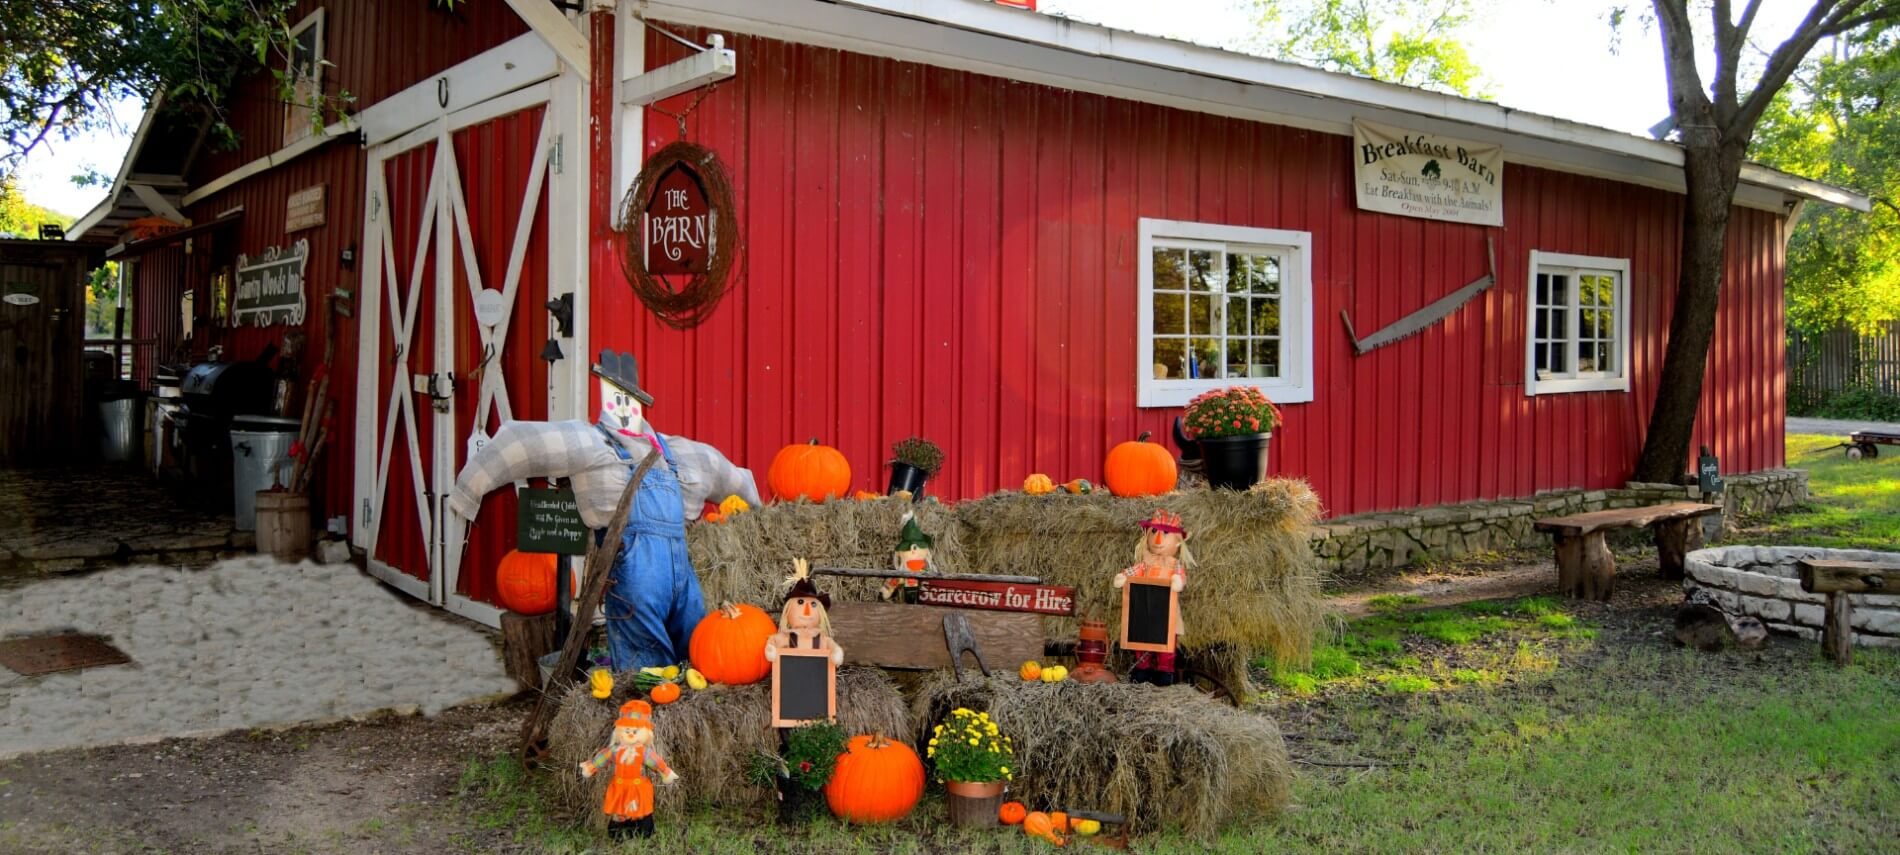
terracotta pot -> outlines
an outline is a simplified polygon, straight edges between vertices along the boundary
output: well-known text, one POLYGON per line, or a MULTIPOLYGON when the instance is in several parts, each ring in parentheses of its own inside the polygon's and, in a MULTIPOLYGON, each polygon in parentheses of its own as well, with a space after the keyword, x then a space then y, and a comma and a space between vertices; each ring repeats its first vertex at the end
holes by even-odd
POLYGON ((978 828, 996 827, 1000 823, 998 814, 1005 786, 1002 781, 982 782, 963 782, 951 781, 944 784, 948 795, 946 800, 951 823, 956 826, 978 828))

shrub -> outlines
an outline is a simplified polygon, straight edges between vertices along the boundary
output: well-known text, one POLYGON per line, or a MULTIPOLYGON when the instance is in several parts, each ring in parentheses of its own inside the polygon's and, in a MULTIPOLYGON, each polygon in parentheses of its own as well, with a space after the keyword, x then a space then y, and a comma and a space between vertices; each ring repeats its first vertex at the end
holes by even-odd
POLYGON ((892 463, 901 463, 909 465, 923 472, 926 477, 934 477, 940 469, 944 461, 944 454, 941 448, 933 442, 919 437, 910 437, 894 443, 892 463))
POLYGON ((1822 401, 1813 411, 1812 415, 1823 418, 1844 419, 1891 422, 1900 421, 1900 395, 1885 392, 1866 384, 1859 384, 1834 392, 1822 401))

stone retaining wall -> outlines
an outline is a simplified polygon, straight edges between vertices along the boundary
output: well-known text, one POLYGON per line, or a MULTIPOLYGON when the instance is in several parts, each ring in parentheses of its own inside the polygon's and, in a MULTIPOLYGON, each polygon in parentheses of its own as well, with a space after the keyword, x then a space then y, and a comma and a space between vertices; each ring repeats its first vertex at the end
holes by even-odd
MULTIPOLYGON (((1536 519, 1599 510, 1643 506, 1672 501, 1701 500, 1701 490, 1692 486, 1632 482, 1622 489, 1549 491, 1526 498, 1472 502, 1392 512, 1364 514, 1328 520, 1317 528, 1313 546, 1334 582, 1374 577, 1427 558, 1444 559, 1485 552, 1549 546, 1549 538, 1531 527, 1536 519)), ((1721 527, 1722 521, 1755 516, 1800 504, 1808 500, 1807 471, 1783 469, 1732 476, 1719 498, 1725 513, 1710 524, 1721 527)), ((1708 534, 1720 535, 1719 527, 1708 534)))
MULTIPOLYGON (((1750 615, 1761 619, 1770 630, 1817 640, 1824 622, 1825 595, 1808 593, 1800 588, 1798 561, 1805 558, 1900 564, 1900 553, 1828 549, 1816 547, 1771 547, 1733 546, 1691 551, 1685 559, 1685 590, 1705 589, 1718 606, 1731 615, 1750 615)), ((1850 595, 1854 643, 1865 646, 1900 646, 1900 595, 1850 595)))

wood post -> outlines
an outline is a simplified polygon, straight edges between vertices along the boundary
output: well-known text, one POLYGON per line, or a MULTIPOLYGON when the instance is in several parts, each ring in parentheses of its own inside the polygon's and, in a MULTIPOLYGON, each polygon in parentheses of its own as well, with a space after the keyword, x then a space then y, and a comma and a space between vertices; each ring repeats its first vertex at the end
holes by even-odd
POLYGON ((1703 529, 1700 518, 1691 517, 1661 522, 1655 525, 1655 542, 1658 549, 1660 572, 1663 579, 1680 580, 1685 576, 1685 557, 1688 552, 1701 548, 1703 544, 1703 529))
POLYGON ((1851 606, 1848 593, 1832 592, 1827 595, 1824 626, 1822 636, 1822 651, 1824 658, 1843 666, 1851 664, 1852 656, 1851 606))
POLYGON ((1613 590, 1615 571, 1614 558, 1606 543, 1604 532, 1598 531, 1580 535, 1556 535, 1556 557, 1559 575, 1559 593, 1564 597, 1609 601, 1613 590))
POLYGON ((1844 666, 1852 663, 1851 594, 1862 593, 1883 594, 1900 589, 1900 565, 1854 561, 1803 559, 1799 563, 1800 581, 1803 591, 1826 594, 1825 617, 1822 636, 1822 650, 1824 658, 1844 666))
POLYGON ((540 690, 542 682, 538 660, 542 656, 556 650, 555 616, 553 612, 531 616, 510 611, 504 613, 500 620, 505 670, 525 691, 540 690))

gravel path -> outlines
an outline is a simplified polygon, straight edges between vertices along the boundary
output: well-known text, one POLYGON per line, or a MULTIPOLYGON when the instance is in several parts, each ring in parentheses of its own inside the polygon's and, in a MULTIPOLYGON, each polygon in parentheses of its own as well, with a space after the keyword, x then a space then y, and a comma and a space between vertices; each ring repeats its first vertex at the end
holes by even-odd
POLYGON ((225 561, 203 570, 148 566, 43 581, 11 589, 0 605, 0 638, 73 630, 103 635, 132 658, 132 663, 27 678, 0 667, 0 757, 72 746, 108 744, 336 719, 384 710, 418 710, 430 716, 452 705, 507 695, 517 687, 505 676, 496 646, 485 631, 410 602, 350 565, 284 564, 260 556, 225 561))

